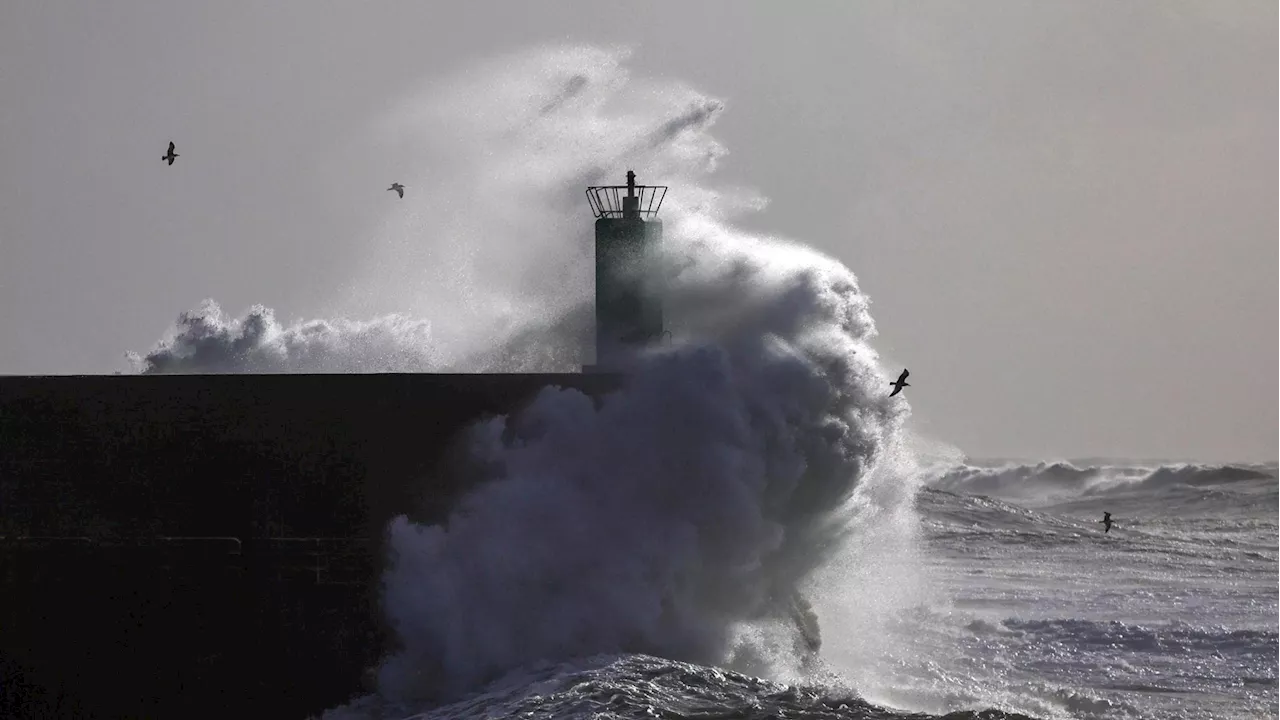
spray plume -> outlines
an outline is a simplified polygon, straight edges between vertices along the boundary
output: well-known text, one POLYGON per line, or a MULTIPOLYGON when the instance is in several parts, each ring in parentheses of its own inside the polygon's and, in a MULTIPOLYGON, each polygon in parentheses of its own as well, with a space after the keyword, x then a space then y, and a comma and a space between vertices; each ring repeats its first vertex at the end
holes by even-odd
POLYGON ((399 517, 389 528, 392 559, 385 577, 384 607, 400 646, 379 668, 379 695, 398 702, 451 699, 528 662, 602 653, 641 652, 714 664, 744 657, 742 628, 774 616, 813 572, 839 551, 852 522, 870 521, 880 510, 909 508, 913 491, 898 450, 907 403, 886 397, 887 381, 868 342, 876 331, 855 277, 839 263, 797 243, 746 234, 731 225, 734 216, 764 206, 750 191, 710 189, 703 184, 725 151, 709 132, 725 105, 677 83, 632 80, 624 68, 625 50, 570 47, 541 49, 479 67, 431 88, 393 112, 378 131, 431 168, 408 180, 417 209, 386 223, 370 266, 370 292, 355 299, 374 311, 393 308, 432 320, 430 325, 396 316, 362 324, 343 321, 279 327, 263 309, 230 323, 213 311, 183 317, 175 335, 145 359, 145 370, 332 368, 554 371, 576 368, 591 334, 592 236, 581 189, 636 169, 641 178, 670 185, 662 257, 645 271, 661 284, 675 342, 636 358, 627 386, 597 405, 576 391, 548 387, 521 414, 488 420, 469 431, 469 454, 483 479, 441 526, 421 526, 399 517))

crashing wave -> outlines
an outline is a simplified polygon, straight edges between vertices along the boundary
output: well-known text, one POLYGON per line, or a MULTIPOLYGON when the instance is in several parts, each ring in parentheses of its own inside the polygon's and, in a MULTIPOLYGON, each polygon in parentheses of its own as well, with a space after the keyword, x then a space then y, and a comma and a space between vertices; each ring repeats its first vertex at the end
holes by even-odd
POLYGON ((950 492, 987 495, 1022 501, 1059 501, 1088 496, 1103 496, 1122 492, 1145 491, 1184 487, 1201 488, 1254 480, 1276 479, 1274 470, 1266 466, 1178 464, 1153 467, 1097 466, 1078 467, 1068 462, 1042 462, 1034 464, 1015 464, 993 467, 963 465, 946 470, 929 481, 930 487, 950 492))

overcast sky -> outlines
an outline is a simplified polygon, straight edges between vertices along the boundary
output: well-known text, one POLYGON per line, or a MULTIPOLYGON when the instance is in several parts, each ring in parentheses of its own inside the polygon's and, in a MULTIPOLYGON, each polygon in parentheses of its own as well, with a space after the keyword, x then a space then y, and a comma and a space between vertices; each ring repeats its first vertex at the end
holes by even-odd
POLYGON ((728 104, 714 132, 729 150, 716 175, 726 183, 756 187, 772 204, 744 224, 808 242, 847 263, 871 297, 885 363, 911 367, 913 422, 920 431, 977 456, 1059 457, 1114 456, 1216 460, 1275 459, 1277 452, 1277 7, 1274 0, 1206 2, 721 2, 573 3, 281 2, 43 1, 0 4, 0 373, 106 373, 128 369, 122 353, 150 349, 180 313, 209 296, 237 316, 255 302, 274 307, 283 320, 326 316, 360 256, 363 235, 388 209, 387 184, 405 170, 394 156, 363 157, 368 128, 422 83, 496 56, 551 42, 633 45, 632 74, 684 81, 728 104), (170 138, 179 142, 180 168, 158 160, 170 138))

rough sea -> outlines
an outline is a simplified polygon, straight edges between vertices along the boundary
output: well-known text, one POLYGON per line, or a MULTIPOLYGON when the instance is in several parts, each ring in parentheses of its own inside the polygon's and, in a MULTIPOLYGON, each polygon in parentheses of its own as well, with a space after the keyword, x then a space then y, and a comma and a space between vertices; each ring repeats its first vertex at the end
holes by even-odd
POLYGON ((931 717, 1080 719, 1277 718, 1277 465, 1206 465, 1097 459, 1071 462, 978 462, 912 428, 910 399, 929 390, 927 362, 910 361, 912 386, 895 398, 887 393, 901 366, 880 361, 869 303, 852 269, 796 240, 747 232, 735 220, 766 205, 751 189, 717 187, 710 178, 726 149, 710 133, 726 105, 680 82, 631 77, 627 50, 558 45, 499 59, 435 83, 393 109, 371 132, 414 173, 402 178, 408 190, 368 238, 368 256, 332 317, 283 324, 263 305, 229 318, 213 301, 185 314, 158 346, 135 358, 141 372, 563 372, 579 370, 593 341, 593 230, 583 188, 620 182, 630 168, 644 181, 667 185, 662 248, 633 270, 662 297, 670 336, 628 360, 625 387, 600 401, 550 387, 519 413, 478 423, 464 440, 474 487, 441 525, 392 522, 382 604, 400 645, 370 672, 371 692, 325 714, 327 720, 418 718, 764 719, 931 717))
POLYGON ((863 622, 841 623, 864 612, 865 605, 834 603, 818 617, 832 658, 820 657, 805 677, 770 680, 728 669, 639 654, 599 655, 524 666, 456 701, 427 709, 384 704, 373 696, 327 716, 333 718, 790 718, 796 720, 840 718, 1074 718, 1078 719, 1269 718, 1277 717, 1277 464, 1218 466, 1089 462, 966 464, 932 476, 918 494, 920 595, 888 613, 877 610, 873 633, 832 638, 832 628, 846 625, 866 631, 863 622), (1105 534, 1099 521, 1104 511, 1113 512, 1114 527, 1105 534))

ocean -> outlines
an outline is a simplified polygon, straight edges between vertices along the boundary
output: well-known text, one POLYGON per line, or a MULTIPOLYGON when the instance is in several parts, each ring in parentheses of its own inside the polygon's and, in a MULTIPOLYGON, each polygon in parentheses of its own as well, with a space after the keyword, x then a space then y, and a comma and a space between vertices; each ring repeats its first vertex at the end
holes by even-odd
MULTIPOLYGON (((644 654, 612 654, 538 663, 518 668, 454 701, 432 707, 407 707, 369 696, 325 718, 793 718, 1075 718, 1275 718, 1277 712, 1277 465, 1138 464, 1110 460, 1104 463, 964 464, 930 474, 914 500, 919 546, 910 558, 913 592, 869 613, 865 602, 824 602, 818 616, 826 654, 799 677, 767 679, 711 665, 691 664, 644 654), (844 630, 852 637, 833 637, 841 616, 864 616, 844 630), (1105 534, 1099 521, 1104 511, 1113 513, 1114 527, 1105 534)), ((866 582, 882 572, 864 568, 846 582, 866 582)), ((867 549, 855 538, 852 553, 867 549)))

